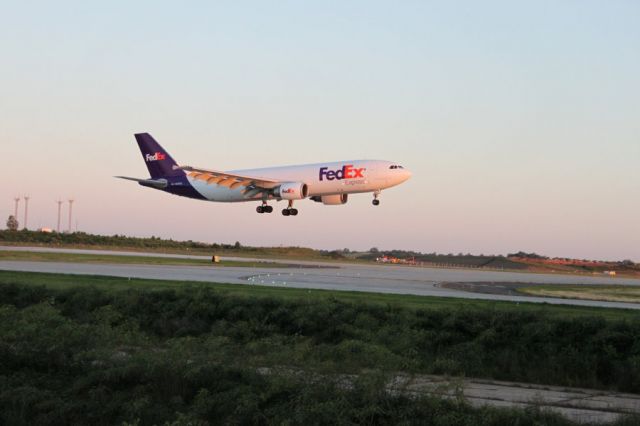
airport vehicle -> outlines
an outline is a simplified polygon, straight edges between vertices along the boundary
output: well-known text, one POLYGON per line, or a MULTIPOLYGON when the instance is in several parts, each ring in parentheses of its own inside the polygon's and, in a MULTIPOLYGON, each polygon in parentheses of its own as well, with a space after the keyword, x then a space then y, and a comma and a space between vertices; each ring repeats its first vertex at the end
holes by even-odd
POLYGON ((115 177, 135 181, 141 185, 185 197, 218 202, 236 202, 257 201, 262 203, 255 209, 259 213, 272 213, 273 207, 267 202, 285 200, 289 204, 282 211, 283 216, 296 216, 298 211, 293 205, 294 201, 307 198, 328 205, 341 205, 347 202, 349 194, 362 193, 373 193, 373 205, 379 205, 379 196, 382 190, 398 185, 411 177, 411 172, 394 162, 375 160, 362 160, 287 166, 233 171, 220 171, 188 166, 179 166, 149 133, 138 133, 135 137, 150 174, 150 179, 144 179, 122 176, 115 177))

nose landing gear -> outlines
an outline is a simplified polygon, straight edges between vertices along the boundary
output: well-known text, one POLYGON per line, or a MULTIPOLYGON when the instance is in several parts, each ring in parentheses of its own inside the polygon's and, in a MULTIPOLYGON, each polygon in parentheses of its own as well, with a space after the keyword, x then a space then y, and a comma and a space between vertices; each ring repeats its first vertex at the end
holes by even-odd
POLYGON ((373 193, 374 199, 373 198, 372 203, 374 206, 378 206, 380 204, 380 200, 378 198, 380 194, 380 192, 382 191, 378 190, 373 193))

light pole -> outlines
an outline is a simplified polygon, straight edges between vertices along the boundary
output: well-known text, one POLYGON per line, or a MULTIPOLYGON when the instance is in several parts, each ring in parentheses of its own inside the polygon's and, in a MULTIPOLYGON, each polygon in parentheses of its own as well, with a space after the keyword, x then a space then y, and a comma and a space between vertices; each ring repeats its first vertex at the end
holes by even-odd
POLYGON ((14 217, 16 220, 17 222, 18 218, 18 209, 20 198, 21 197, 16 197, 15 199, 14 197, 15 204, 14 213, 14 217))
POLYGON ((70 199, 68 201, 69 205, 68 222, 68 232, 70 233, 72 232, 71 228, 72 220, 72 210, 73 202, 76 200, 70 199))
POLYGON ((24 196, 25 203, 24 222, 24 228, 26 231, 27 227, 28 211, 28 202, 30 198, 29 196, 24 196))
POLYGON ((57 232, 60 233, 61 212, 61 206, 63 202, 62 200, 58 200, 57 202, 58 206, 57 226, 57 232))

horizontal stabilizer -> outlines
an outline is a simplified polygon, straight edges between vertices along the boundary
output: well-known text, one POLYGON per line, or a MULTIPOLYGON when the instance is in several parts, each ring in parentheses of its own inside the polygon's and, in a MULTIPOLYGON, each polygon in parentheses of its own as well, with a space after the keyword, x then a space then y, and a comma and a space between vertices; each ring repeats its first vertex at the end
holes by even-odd
POLYGON ((114 177, 127 180, 135 181, 139 183, 140 185, 150 187, 157 189, 163 189, 167 187, 168 183, 166 179, 140 179, 131 177, 121 176, 114 176, 114 177))

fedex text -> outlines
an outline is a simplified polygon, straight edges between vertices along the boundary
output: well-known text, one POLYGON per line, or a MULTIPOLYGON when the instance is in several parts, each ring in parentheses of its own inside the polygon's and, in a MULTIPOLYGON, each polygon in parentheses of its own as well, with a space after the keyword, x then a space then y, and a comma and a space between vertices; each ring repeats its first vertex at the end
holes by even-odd
POLYGON ((319 181, 328 180, 338 180, 360 178, 364 178, 363 174, 365 169, 366 168, 354 168, 353 165, 344 165, 341 169, 335 170, 331 170, 327 167, 321 167, 319 170, 319 181))
POLYGON ((150 154, 146 154, 145 157, 146 162, 150 162, 154 161, 163 160, 166 158, 166 155, 160 152, 157 152, 152 155, 150 154))

